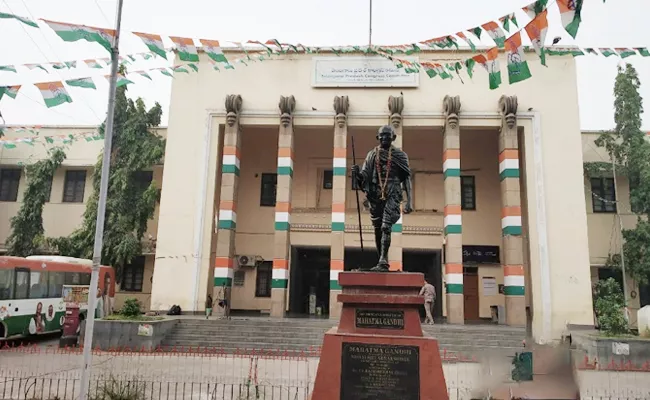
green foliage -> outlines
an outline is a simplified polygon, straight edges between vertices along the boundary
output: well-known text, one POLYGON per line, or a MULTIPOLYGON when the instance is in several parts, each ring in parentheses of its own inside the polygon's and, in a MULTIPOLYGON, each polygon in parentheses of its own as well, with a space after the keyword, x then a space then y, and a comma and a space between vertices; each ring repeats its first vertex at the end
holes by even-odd
MULTIPOLYGON (((650 211, 650 145, 645 138, 645 134, 641 129, 641 115, 643 111, 642 97, 639 93, 640 83, 637 72, 631 64, 627 64, 624 68, 619 67, 614 90, 615 100, 614 104, 616 128, 610 132, 605 132, 594 142, 599 146, 605 148, 616 164, 621 166, 620 172, 617 167, 617 174, 627 176, 630 186, 630 197, 631 209, 639 216, 637 226, 633 229, 628 229, 623 231, 624 242, 623 247, 626 263, 626 273, 639 282, 647 282, 650 275, 650 226, 646 221, 650 211)), ((595 169, 596 165, 589 168, 595 169)))
POLYGON ((44 205, 50 193, 52 180, 55 172, 66 158, 65 152, 60 148, 55 148, 49 151, 49 158, 38 161, 25 167, 27 185, 21 206, 16 216, 11 218, 11 233, 7 240, 7 253, 13 256, 26 257, 38 253, 44 243, 44 232, 42 214, 44 205))
POLYGON ((628 333, 627 323, 624 313, 624 299, 622 291, 617 281, 612 278, 605 280, 601 280, 597 283, 594 291, 595 305, 596 313, 601 332, 608 336, 614 336, 628 333))
POLYGON ((124 304, 118 313, 122 316, 129 317, 133 317, 140 316, 142 313, 140 304, 137 299, 133 298, 128 298, 130 299, 126 299, 124 304))
MULTIPOLYGON (((160 192, 153 181, 148 187, 144 187, 138 178, 141 171, 150 169, 154 166, 161 164, 164 154, 165 141, 152 130, 160 124, 162 113, 159 103, 147 111, 143 99, 132 100, 126 98, 126 85, 117 89, 108 191, 101 264, 115 266, 118 280, 124 265, 129 263, 133 258, 142 254, 142 240, 149 220, 153 217, 156 204, 159 200, 160 192)), ((82 225, 68 237, 50 239, 49 243, 63 255, 88 259, 92 259, 102 165, 102 158, 100 153, 93 177, 93 193, 86 205, 82 225)), ((100 131, 102 135, 106 126, 102 125, 100 131)))
POLYGON ((95 396, 91 396, 92 400, 142 400, 146 399, 146 383, 135 380, 133 381, 123 381, 118 378, 112 376, 102 384, 96 391, 95 396))

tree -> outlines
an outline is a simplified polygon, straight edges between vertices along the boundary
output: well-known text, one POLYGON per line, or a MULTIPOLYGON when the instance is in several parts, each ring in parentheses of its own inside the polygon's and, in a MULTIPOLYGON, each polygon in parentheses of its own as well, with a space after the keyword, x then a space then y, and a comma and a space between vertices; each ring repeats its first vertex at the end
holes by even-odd
POLYGON ((608 336, 613 336, 628 333, 627 323, 624 311, 625 303, 622 291, 618 282, 612 278, 599 281, 596 285, 594 292, 594 299, 596 314, 601 331, 608 336))
MULTIPOLYGON (((156 204, 159 200, 160 192, 153 181, 147 186, 143 185, 141 177, 143 171, 161 163, 163 158, 165 141, 151 129, 160 125, 162 110, 158 103, 147 112, 144 102, 139 98, 135 101, 126 98, 126 86, 117 87, 110 169, 101 262, 114 267, 119 278, 124 265, 129 263, 133 258, 142 254, 142 240, 149 220, 153 217, 156 204)), ((50 239, 49 243, 62 255, 92 259, 102 163, 102 157, 100 153, 93 177, 93 193, 86 206, 81 226, 68 237, 50 239)), ((104 133, 105 125, 100 126, 100 134, 104 133)))
POLYGON ((34 163, 25 167, 27 185, 21 206, 16 216, 11 218, 11 233, 7 240, 7 254, 14 256, 25 257, 35 254, 42 247, 44 236, 43 220, 42 215, 44 205, 49 196, 52 180, 55 172, 66 158, 65 152, 60 148, 55 148, 47 152, 49 157, 34 163))
POLYGON ((614 104, 615 110, 614 118, 616 125, 614 131, 602 133, 595 143, 599 146, 605 148, 614 162, 621 167, 617 172, 626 175, 629 181, 630 189, 630 200, 632 211, 638 215, 636 228, 623 230, 623 237, 625 241, 623 247, 626 263, 626 272, 633 278, 641 283, 648 282, 650 275, 650 225, 647 219, 650 212, 650 144, 646 141, 644 133, 641 129, 643 106, 642 98, 639 93, 640 83, 637 72, 631 64, 627 64, 625 68, 619 67, 614 89, 615 100, 614 104))

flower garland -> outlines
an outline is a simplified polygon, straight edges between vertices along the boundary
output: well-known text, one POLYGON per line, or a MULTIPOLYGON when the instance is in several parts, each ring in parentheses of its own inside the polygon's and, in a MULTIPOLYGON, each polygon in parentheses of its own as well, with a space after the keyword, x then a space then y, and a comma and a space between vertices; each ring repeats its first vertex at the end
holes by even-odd
POLYGON ((376 151, 375 161, 378 177, 381 197, 379 198, 382 200, 386 200, 386 189, 390 174, 392 162, 392 145, 388 150, 388 157, 387 161, 386 172, 384 180, 382 182, 380 159, 380 154, 383 149, 379 146, 377 146, 376 151))

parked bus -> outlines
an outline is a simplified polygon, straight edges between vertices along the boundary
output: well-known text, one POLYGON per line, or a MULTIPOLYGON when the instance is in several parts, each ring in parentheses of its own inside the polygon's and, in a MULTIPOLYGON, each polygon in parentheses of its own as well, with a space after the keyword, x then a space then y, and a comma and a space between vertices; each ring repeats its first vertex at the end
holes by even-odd
MULTIPOLYGON (((0 256, 0 340, 17 338, 61 331, 65 318, 66 305, 63 298, 63 286, 90 286, 92 262, 87 260, 56 256, 32 256, 25 258, 18 257, 0 256)), ((113 267, 101 266, 98 286, 107 309, 111 310, 115 293, 115 277, 113 267)), ((80 311, 83 320, 87 312, 87 305, 82 305, 80 311)))

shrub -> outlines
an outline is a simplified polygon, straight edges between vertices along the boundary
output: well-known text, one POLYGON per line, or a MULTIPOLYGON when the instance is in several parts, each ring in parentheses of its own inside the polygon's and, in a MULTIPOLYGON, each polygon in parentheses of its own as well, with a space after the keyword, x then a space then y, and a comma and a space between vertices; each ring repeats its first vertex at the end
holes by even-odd
POLYGON ((140 304, 137 299, 133 298, 128 298, 125 302, 121 309, 120 308, 119 314, 126 317, 136 317, 141 315, 142 313, 140 304))
POLYGON ((596 284, 594 296, 596 313, 601 331, 608 336, 612 336, 629 333, 627 321, 624 314, 624 310, 625 304, 624 297, 619 284, 612 278, 605 280, 601 280, 596 284))

